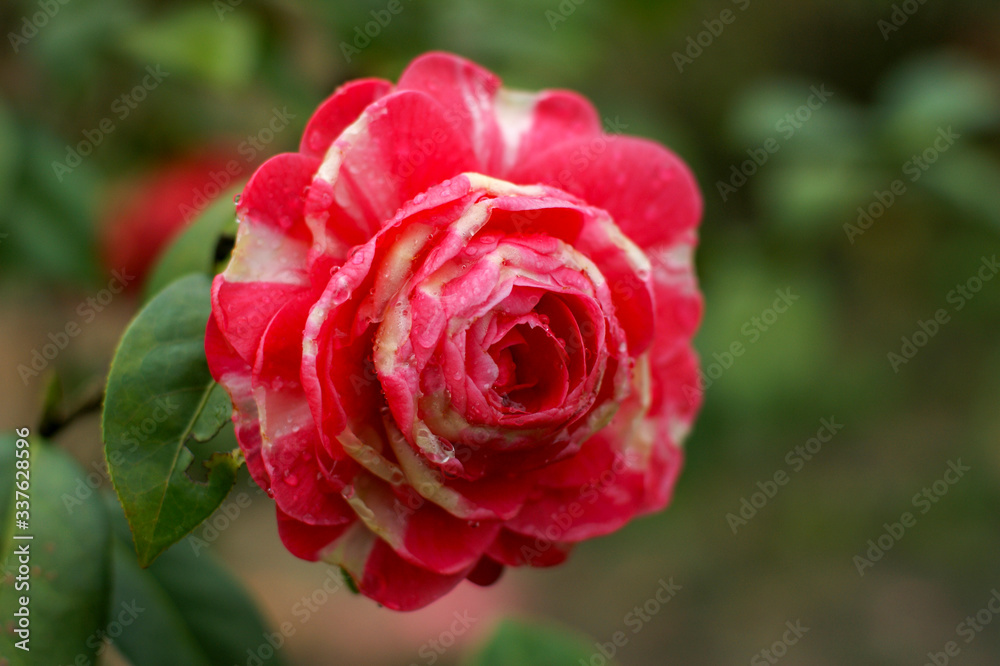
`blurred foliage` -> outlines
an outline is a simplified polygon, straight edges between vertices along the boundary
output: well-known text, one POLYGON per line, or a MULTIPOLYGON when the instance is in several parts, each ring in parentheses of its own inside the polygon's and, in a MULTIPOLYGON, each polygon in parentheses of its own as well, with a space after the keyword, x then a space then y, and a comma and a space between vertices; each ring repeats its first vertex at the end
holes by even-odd
MULTIPOLYGON (((1000 421, 995 403, 1000 392, 1000 280, 988 282, 959 310, 948 296, 1000 248, 1000 8, 991 0, 926 1, 893 32, 879 31, 900 3, 887 0, 611 2, 402 0, 403 11, 360 38, 387 2, 71 0, 26 42, 0 49, 0 290, 57 313, 107 282, 95 252, 109 192, 123 180, 211 144, 236 146, 244 180, 262 157, 294 148, 312 109, 339 84, 358 75, 394 78, 414 55, 429 49, 452 50, 481 62, 517 88, 558 87, 577 89, 630 132, 666 142, 689 162, 701 182, 706 204, 697 264, 708 306, 697 342, 707 368, 739 341, 746 348, 708 387, 672 509, 578 550, 570 563, 553 571, 508 573, 530 584, 538 610, 606 642, 633 606, 648 598, 660 576, 673 575, 684 587, 674 602, 620 652, 621 664, 744 664, 781 637, 785 621, 800 618, 812 631, 787 656, 787 664, 910 664, 956 639, 955 625, 981 608, 1000 581, 1000 421), (959 457, 973 469, 861 578, 852 560, 894 520, 959 457), (792 478, 735 536, 725 518, 780 469, 792 478), (951 319, 896 373, 887 358, 943 307, 951 319), (845 428, 797 472, 784 459, 833 415, 845 428), (680 73, 673 59, 727 7, 737 17, 680 73), (780 147, 723 201, 718 187, 773 138, 780 147), (906 188, 859 236, 847 231, 898 179, 906 188), (754 325, 786 287, 800 298, 751 342, 754 325), (924 171, 911 165, 948 128, 960 136, 924 171), (833 94, 796 127, 788 121, 823 86, 833 94), (54 168, 90 142, 92 153, 59 179, 54 168), (170 74, 135 102, 150 66, 170 74), (264 132, 276 112, 286 109, 292 120, 282 131, 264 132)), ((962 647, 962 664, 994 664, 1000 652, 1000 632, 995 623, 962 647)), ((39 4, 17 0, 0 7, 3 34, 22 31, 39 4)), ((71 377, 93 361, 70 353, 56 364, 71 377)))

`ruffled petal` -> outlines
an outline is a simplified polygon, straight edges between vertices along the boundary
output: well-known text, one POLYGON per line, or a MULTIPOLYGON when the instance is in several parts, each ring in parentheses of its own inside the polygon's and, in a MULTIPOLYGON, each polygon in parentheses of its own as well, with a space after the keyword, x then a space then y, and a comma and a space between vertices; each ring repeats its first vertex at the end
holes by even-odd
POLYGON ((275 501, 284 513, 304 523, 326 525, 343 523, 346 506, 338 493, 338 484, 331 484, 323 473, 317 458, 320 440, 302 385, 299 373, 302 353, 302 331, 311 303, 309 294, 290 301, 276 314, 263 337, 253 375, 253 387, 258 406, 263 440, 262 453, 264 462, 272 481, 271 488, 275 501))
POLYGON ((311 525, 294 519, 283 512, 280 508, 276 508, 278 533, 285 547, 295 556, 305 560, 314 562, 320 560, 323 552, 345 533, 354 521, 353 514, 345 516, 344 523, 331 525, 311 525))
POLYGON ((359 591, 366 596, 391 609, 403 611, 415 610, 424 607, 448 593, 472 571, 473 567, 454 574, 439 574, 415 565, 403 559, 387 544, 362 525, 356 524, 350 528, 336 544, 333 550, 324 554, 323 559, 332 564, 340 565, 351 577, 359 591))
POLYGON ((423 92, 437 100, 444 109, 446 122, 463 136, 467 137, 477 158, 477 162, 467 170, 497 175, 501 168, 503 157, 503 140, 494 109, 494 99, 500 87, 500 80, 494 74, 474 63, 451 54, 438 52, 422 55, 411 62, 401 75, 398 84, 398 90, 414 90, 423 92))
POLYGON ((654 142, 631 137, 605 135, 566 141, 519 164, 511 175, 512 181, 524 183, 544 183, 564 190, 610 213, 615 222, 632 241, 644 249, 668 245, 696 227, 701 217, 703 202, 695 180, 689 169, 676 155, 654 142))
POLYGON ((351 81, 340 87, 318 107, 308 122, 301 138, 299 152, 312 157, 323 158, 336 138, 361 115, 368 105, 389 93, 393 87, 392 83, 381 79, 369 78, 351 81))
POLYGON ((209 319, 206 332, 205 346, 208 364, 211 375, 229 394, 233 407, 232 417, 237 441, 242 451, 252 478, 264 491, 270 491, 271 481, 261 455, 261 431, 256 403, 253 398, 251 378, 252 370, 250 366, 227 341, 221 332, 215 317, 209 319))

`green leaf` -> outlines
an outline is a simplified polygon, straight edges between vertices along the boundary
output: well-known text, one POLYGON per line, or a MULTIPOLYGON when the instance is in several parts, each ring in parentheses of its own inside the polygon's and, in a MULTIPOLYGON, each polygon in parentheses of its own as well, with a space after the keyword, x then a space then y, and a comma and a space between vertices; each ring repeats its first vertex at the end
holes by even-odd
POLYGON ((210 281, 206 275, 192 275, 176 281, 142 309, 125 332, 111 367, 104 405, 103 427, 106 455, 113 482, 131 528, 140 564, 147 567, 162 551, 192 530, 214 511, 231 489, 242 459, 238 451, 215 454, 203 464, 208 473, 204 481, 188 475, 196 458, 187 445, 211 439, 225 424, 231 411, 227 395, 214 383, 207 366, 204 349, 204 332, 210 312, 210 281))
POLYGON ((68 455, 36 438, 29 436, 30 448, 17 448, 17 437, 7 434, 0 437, 0 495, 3 541, 0 547, 6 575, 0 581, 0 614, 6 629, 0 632, 0 653, 14 666, 95 663, 105 624, 110 585, 110 529, 105 507, 85 482, 86 473, 68 455), (20 460, 28 460, 30 508, 27 529, 18 529, 15 519, 15 482, 16 462, 20 460), (14 646, 22 637, 6 630, 20 604, 21 596, 29 596, 29 653, 14 646), (30 571, 27 579, 18 580, 21 555, 16 551, 27 545, 30 571), (29 451, 28 457, 17 458, 17 451, 29 451), (30 586, 25 591, 16 587, 25 583, 30 586), (33 539, 14 539, 29 534, 33 539))
MULTIPOLYGON (((466 666, 577 666, 581 661, 589 664, 595 649, 585 636, 561 627, 535 621, 508 618, 503 620, 485 644, 462 663, 466 666)), ((608 666, 613 666, 615 662, 607 661, 608 666)))
POLYGON ((265 624, 253 601, 237 581, 208 553, 197 554, 186 542, 167 549, 147 570, 139 567, 129 545, 129 529, 120 509, 108 496, 114 531, 114 580, 111 608, 112 615, 122 614, 131 620, 130 625, 115 641, 116 646, 132 663, 144 666, 209 666, 246 663, 249 657, 247 649, 257 653, 260 665, 276 666, 282 662, 265 637, 273 634, 265 624))
POLYGON ((180 277, 193 273, 212 274, 215 263, 215 252, 219 237, 228 232, 235 235, 236 227, 233 199, 241 191, 244 185, 240 184, 223 193, 205 209, 189 227, 175 239, 160 257, 145 284, 144 294, 147 301, 180 277))

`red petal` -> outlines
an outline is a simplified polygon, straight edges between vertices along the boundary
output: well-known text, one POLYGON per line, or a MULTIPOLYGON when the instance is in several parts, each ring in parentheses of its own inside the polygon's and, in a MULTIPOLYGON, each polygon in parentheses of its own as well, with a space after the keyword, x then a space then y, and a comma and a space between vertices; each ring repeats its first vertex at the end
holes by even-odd
POLYGON ((299 152, 312 157, 323 158, 333 142, 343 131, 359 117, 368 105, 389 93, 392 89, 392 83, 381 79, 370 78, 351 81, 340 87, 318 107, 307 124, 300 143, 299 152))
POLYGON ((500 578, 504 570, 504 566, 498 562, 484 555, 476 566, 468 575, 468 580, 477 585, 484 587, 492 585, 500 578))
POLYGON ((414 59, 400 77, 397 90, 414 90, 423 92, 435 99, 444 107, 447 123, 468 139, 477 157, 477 164, 469 169, 488 174, 498 174, 501 167, 503 148, 501 133, 494 109, 494 99, 500 87, 500 81, 494 74, 472 62, 448 53, 429 53, 414 59))
POLYGON ((309 524, 342 524, 350 511, 338 493, 326 480, 317 460, 319 435, 303 390, 299 373, 301 365, 303 328, 312 300, 308 294, 288 302, 273 318, 262 340, 253 377, 253 383, 260 413, 264 442, 262 454, 271 479, 274 499, 278 506, 291 517, 309 524))
POLYGON ((272 228, 282 234, 308 244, 313 238, 305 223, 303 211, 306 189, 311 183, 320 163, 318 159, 297 153, 286 153, 274 156, 258 168, 244 189, 237 207, 237 215, 241 222, 247 221, 272 228))
POLYGON ((503 529, 487 552, 489 557, 508 566, 523 566, 546 567, 558 565, 565 561, 573 544, 546 538, 534 538, 503 529))
POLYGON ((230 396, 234 409, 232 417, 234 424, 236 437, 242 451, 252 478, 265 491, 270 490, 270 478, 261 456, 261 435, 257 407, 252 395, 251 376, 251 368, 247 363, 226 340, 220 331, 215 318, 210 318, 207 326, 205 343, 206 353, 209 369, 214 379, 222 385, 230 396))
POLYGON ((261 338, 276 313, 288 300, 304 292, 304 287, 300 285, 263 282, 229 282, 224 273, 213 280, 213 318, 223 336, 244 361, 249 365, 254 364, 261 338))
POLYGON ((602 132, 600 118, 591 103, 583 97, 573 92, 560 90, 552 90, 540 92, 530 112, 530 125, 520 138, 515 164, 528 160, 534 155, 549 149, 560 143, 576 138, 586 138, 600 136, 602 132))
POLYGON ((687 166, 674 154, 657 143, 632 137, 602 136, 567 141, 529 159, 514 170, 512 181, 523 183, 542 183, 554 186, 580 197, 590 204, 608 211, 617 224, 632 241, 643 248, 669 244, 698 225, 702 211, 702 199, 695 180, 687 166))
POLYGON ((424 607, 448 593, 472 571, 472 566, 458 573, 446 575, 436 573, 415 565, 403 559, 385 542, 374 535, 361 524, 356 524, 341 537, 335 550, 324 557, 327 561, 342 566, 349 574, 362 594, 391 609, 405 611, 414 610, 424 607))
POLYGON ((292 518, 276 507, 278 533, 285 547, 295 556, 308 561, 318 561, 325 549, 342 536, 353 522, 347 521, 338 525, 310 525, 292 518))

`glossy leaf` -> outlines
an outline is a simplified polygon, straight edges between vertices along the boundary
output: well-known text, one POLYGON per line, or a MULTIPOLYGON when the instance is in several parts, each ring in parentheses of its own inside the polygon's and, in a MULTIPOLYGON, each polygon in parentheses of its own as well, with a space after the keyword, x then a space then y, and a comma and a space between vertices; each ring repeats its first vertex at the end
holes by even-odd
POLYGON ((210 515, 231 489, 243 457, 238 452, 214 454, 204 464, 208 477, 200 480, 198 464, 188 444, 213 438, 227 421, 231 411, 228 397, 212 380, 205 361, 204 332, 210 311, 209 278, 203 275, 190 275, 175 282, 144 307, 126 330, 111 367, 106 393, 103 422, 106 454, 112 479, 131 528, 140 564, 147 567, 164 549, 180 539, 210 515))

